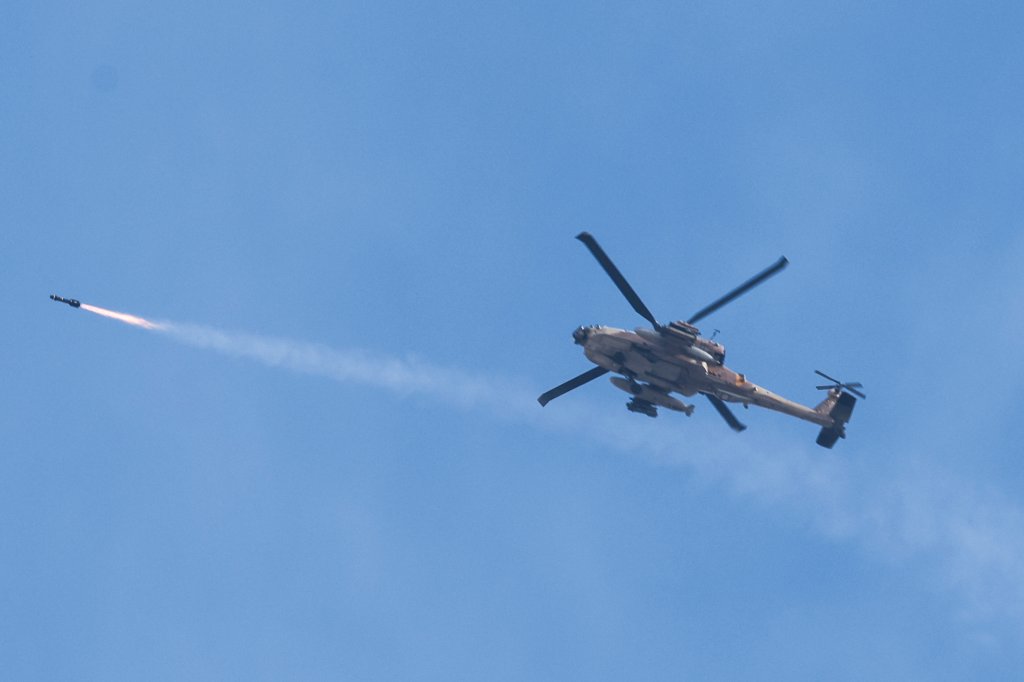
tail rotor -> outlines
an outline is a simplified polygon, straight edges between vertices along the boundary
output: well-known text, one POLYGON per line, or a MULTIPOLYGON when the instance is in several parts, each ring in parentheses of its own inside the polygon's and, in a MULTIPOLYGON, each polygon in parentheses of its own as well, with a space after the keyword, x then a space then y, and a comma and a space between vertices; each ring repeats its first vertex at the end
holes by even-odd
POLYGON ((835 389, 846 390, 862 399, 866 399, 866 395, 857 389, 862 388, 862 384, 858 382, 843 382, 828 375, 816 369, 815 373, 831 382, 831 384, 816 386, 817 390, 830 390, 835 389))

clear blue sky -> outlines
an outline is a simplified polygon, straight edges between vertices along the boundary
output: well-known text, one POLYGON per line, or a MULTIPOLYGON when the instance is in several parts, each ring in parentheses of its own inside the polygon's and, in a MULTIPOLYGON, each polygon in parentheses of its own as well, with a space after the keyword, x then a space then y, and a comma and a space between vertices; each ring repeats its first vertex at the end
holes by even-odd
POLYGON ((1024 669, 1024 479, 1019 426, 1024 285, 1024 46, 1019 3, 439 3, 87 3, 11 2, 0 25, 0 296, 7 314, 0 371, 0 664, 6 679, 366 679, 370 680, 1009 679, 1024 669), (541 409, 533 397, 588 367, 569 335, 577 324, 641 324, 573 234, 593 231, 660 319, 683 318, 785 253, 788 271, 704 321, 729 348, 729 365, 789 398, 814 404, 815 367, 867 386, 844 440, 831 453, 814 446, 815 427, 768 412, 741 412, 749 430, 734 435, 704 402, 692 417, 628 415, 623 396, 602 379, 541 409), (415 390, 397 390, 393 380, 308 373, 186 344, 48 302, 50 292, 148 317, 306 343, 426 378, 415 390))

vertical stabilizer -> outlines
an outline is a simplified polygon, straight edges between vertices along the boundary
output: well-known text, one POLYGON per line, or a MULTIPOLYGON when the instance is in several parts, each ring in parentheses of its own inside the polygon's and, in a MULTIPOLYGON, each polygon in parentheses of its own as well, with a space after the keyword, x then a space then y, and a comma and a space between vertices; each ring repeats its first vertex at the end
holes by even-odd
POLYGON ((856 398, 851 394, 844 391, 831 395, 817 407, 815 411, 824 412, 827 408, 829 416, 833 419, 833 426, 822 428, 816 441, 819 446, 831 449, 839 438, 845 438, 845 426, 851 417, 856 398))

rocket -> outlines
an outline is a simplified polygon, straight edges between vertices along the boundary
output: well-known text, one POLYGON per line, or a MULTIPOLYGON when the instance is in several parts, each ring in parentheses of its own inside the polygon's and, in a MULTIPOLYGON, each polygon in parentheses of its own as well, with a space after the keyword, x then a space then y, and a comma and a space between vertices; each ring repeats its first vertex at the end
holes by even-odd
POLYGON ((55 301, 67 304, 74 308, 79 308, 81 305, 80 301, 73 299, 68 299, 51 293, 50 298, 55 301))

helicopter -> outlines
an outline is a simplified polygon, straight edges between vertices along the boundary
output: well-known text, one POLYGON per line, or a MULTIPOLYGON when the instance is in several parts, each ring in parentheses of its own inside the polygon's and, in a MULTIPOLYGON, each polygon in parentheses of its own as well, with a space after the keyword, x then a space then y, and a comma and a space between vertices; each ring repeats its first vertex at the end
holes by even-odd
POLYGON ((866 398, 859 382, 845 383, 815 369, 828 383, 815 388, 828 391, 825 399, 813 408, 786 399, 748 380, 746 376, 725 366, 725 348, 713 338, 702 337, 695 323, 772 277, 789 264, 784 256, 769 267, 686 319, 660 324, 591 234, 583 232, 575 237, 586 246, 636 312, 654 327, 638 327, 633 331, 600 325, 580 326, 572 334, 575 343, 583 347, 585 356, 597 366, 538 396, 542 407, 552 400, 610 372, 616 375, 610 378, 613 385, 632 396, 625 406, 632 412, 657 417, 659 407, 691 415, 696 407, 670 395, 676 393, 688 398, 701 393, 735 432, 746 430, 726 403, 737 403, 747 408, 752 405, 780 412, 821 426, 816 444, 831 449, 839 439, 844 437, 857 397, 866 398))

